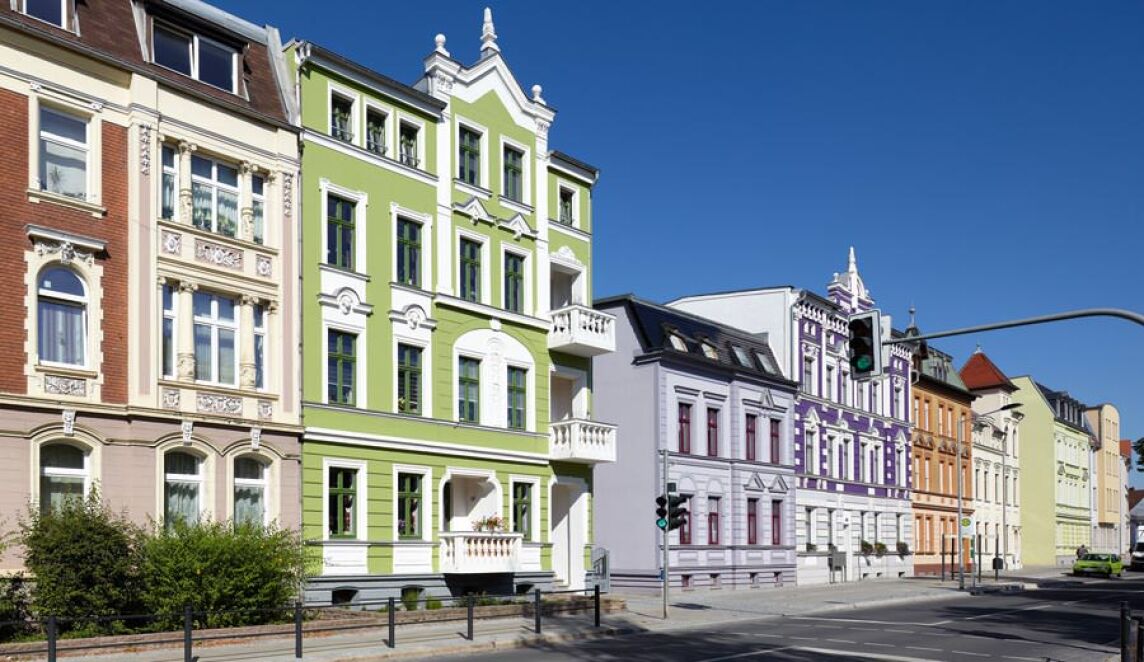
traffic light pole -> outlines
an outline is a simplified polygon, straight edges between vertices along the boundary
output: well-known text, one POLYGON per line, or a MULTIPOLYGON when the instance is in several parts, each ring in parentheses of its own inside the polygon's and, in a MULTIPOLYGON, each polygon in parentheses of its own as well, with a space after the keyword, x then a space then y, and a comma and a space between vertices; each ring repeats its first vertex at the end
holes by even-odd
POLYGON ((1138 313, 1124 309, 1110 308, 1093 308, 1065 312, 988 324, 967 327, 946 331, 894 338, 882 338, 880 342, 884 345, 903 343, 909 343, 918 341, 993 330, 1040 324, 1057 321, 1089 317, 1115 317, 1128 320, 1144 326, 1144 314, 1138 313))
POLYGON ((663 575, 662 588, 662 615, 664 620, 668 620, 668 615, 670 575, 669 539, 670 533, 670 508, 671 496, 668 491, 669 455, 666 446, 662 451, 662 493, 667 500, 668 514, 668 525, 662 528, 662 571, 663 575))

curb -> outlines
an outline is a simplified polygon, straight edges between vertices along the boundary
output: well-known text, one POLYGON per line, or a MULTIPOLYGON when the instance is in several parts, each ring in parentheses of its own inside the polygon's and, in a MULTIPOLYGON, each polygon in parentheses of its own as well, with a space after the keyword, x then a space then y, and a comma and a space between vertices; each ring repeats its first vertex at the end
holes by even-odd
POLYGON ((574 633, 544 634, 501 641, 476 642, 426 649, 394 650, 390 652, 353 655, 335 658, 336 662, 371 662, 376 660, 417 659, 518 649, 540 644, 556 644, 574 641, 582 641, 649 632, 633 627, 603 626, 596 630, 574 633))

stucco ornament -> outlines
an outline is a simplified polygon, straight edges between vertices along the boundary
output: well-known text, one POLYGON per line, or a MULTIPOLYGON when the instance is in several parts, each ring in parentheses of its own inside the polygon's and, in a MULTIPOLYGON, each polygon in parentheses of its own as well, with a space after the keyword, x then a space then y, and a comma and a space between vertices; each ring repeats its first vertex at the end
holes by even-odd
POLYGON ((192 441, 193 429, 194 423, 191 421, 183 420, 180 425, 182 441, 184 445, 190 445, 192 441))
POLYGON ((259 427, 252 427, 250 439, 251 443, 251 449, 256 451, 260 449, 261 443, 262 429, 259 427))
POLYGON ((196 394, 196 401, 197 409, 202 412, 209 413, 232 416, 240 415, 242 411, 242 399, 238 397, 228 396, 201 392, 196 394))
POLYGON ((272 417, 273 413, 273 407, 271 402, 266 400, 259 400, 257 404, 258 416, 262 419, 268 419, 272 417))
POLYGON ((166 409, 178 409, 180 405, 180 389, 166 388, 162 392, 162 407, 166 409))
POLYGON ((266 256, 258 255, 256 258, 256 272, 260 277, 269 278, 272 274, 272 266, 271 259, 266 256))
POLYGON ((63 433, 66 435, 70 436, 74 434, 74 426, 76 418, 76 410, 72 409, 64 409, 62 413, 63 433))
POLYGON ((86 396, 86 380, 82 379, 52 375, 46 375, 43 382, 44 392, 48 394, 72 396, 86 396))
POLYGON ((162 232, 162 251, 168 254, 179 255, 181 252, 181 241, 182 237, 180 233, 165 231, 162 232))
POLYGON ((195 245, 195 253, 196 259, 212 264, 238 270, 242 269, 242 251, 207 242, 196 240, 195 245))
POLYGON ((416 330, 426 321, 427 316, 424 310, 418 306, 413 305, 406 308, 405 315, 406 323, 411 330, 416 330))

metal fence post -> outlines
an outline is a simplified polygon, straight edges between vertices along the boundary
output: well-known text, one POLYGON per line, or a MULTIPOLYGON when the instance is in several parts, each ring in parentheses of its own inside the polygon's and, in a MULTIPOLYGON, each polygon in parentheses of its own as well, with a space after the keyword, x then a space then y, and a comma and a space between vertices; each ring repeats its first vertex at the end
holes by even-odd
POLYGON ((1120 605, 1120 640, 1121 658, 1122 662, 1131 662, 1129 637, 1130 639, 1131 619, 1131 612, 1128 601, 1122 601, 1120 605))
POLYGON ((387 605, 388 625, 388 639, 387 643, 389 648, 395 648, 395 638, 396 624, 395 613, 396 611, 395 598, 389 596, 387 605))
POLYGON ((541 589, 536 589, 534 593, 535 631, 536 635, 541 633, 541 589))
POLYGON ((294 606, 295 654, 295 658, 302 659, 303 655, 303 614, 301 601, 296 600, 294 606))
POLYGON ((466 598, 467 622, 467 639, 472 642, 474 638, 474 612, 475 598, 471 595, 466 598))
POLYGON ((1144 619, 1138 618, 1136 620, 1137 625, 1136 632, 1136 645, 1135 662, 1144 662, 1144 619))
POLYGON ((193 614, 191 605, 185 605, 184 612, 184 662, 193 662, 192 646, 193 614))
POLYGON ((48 662, 56 662, 57 656, 57 648, 58 626, 56 617, 50 614, 47 619, 47 632, 48 662))
POLYGON ((599 584, 595 584, 593 590, 594 612, 594 625, 598 628, 601 624, 601 608, 600 589, 599 584))

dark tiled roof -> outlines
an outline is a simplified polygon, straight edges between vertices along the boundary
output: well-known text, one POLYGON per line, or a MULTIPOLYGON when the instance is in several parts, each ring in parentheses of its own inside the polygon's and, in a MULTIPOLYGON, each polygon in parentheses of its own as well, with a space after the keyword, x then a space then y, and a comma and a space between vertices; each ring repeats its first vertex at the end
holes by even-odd
POLYGON ((1072 397, 1066 391, 1055 391, 1034 380, 1034 383, 1048 402, 1056 420, 1089 434, 1094 434, 1083 413, 1086 408, 1084 404, 1072 397), (1073 411, 1067 411, 1070 404, 1073 411), (1069 417, 1070 412, 1075 417, 1069 417))
POLYGON ((723 368, 793 384, 783 376, 765 336, 753 334, 675 309, 643 300, 629 294, 597 300, 594 307, 601 309, 626 306, 644 352, 650 353, 659 351, 687 356, 716 364, 723 368), (688 351, 683 353, 672 346, 670 336, 677 333, 686 343, 688 351), (703 351, 702 343, 708 343, 716 349, 718 359, 709 358, 703 351), (737 345, 745 351, 749 365, 743 365, 736 356, 734 350, 737 345), (762 355, 762 362, 756 354, 762 355))
POLYGON ((74 4, 81 34, 59 28, 11 9, 10 3, 0 3, 0 22, 37 37, 120 66, 158 80, 167 87, 178 89, 227 107, 283 125, 287 123, 284 103, 275 77, 266 29, 248 23, 203 3, 187 0, 170 1, 150 0, 144 4, 148 12, 232 46, 239 51, 239 94, 233 94, 145 60, 130 0, 85 0, 74 4), (215 20, 223 16, 230 17, 226 24, 215 20), (261 32, 262 39, 252 38, 261 32))
POLYGON ((438 115, 448 104, 422 91, 362 65, 340 54, 313 42, 298 42, 299 48, 308 49, 311 56, 325 59, 336 65, 353 72, 381 88, 403 95, 424 106, 432 113, 438 115))
POLYGON ((1131 510, 1144 498, 1144 489, 1130 488, 1128 494, 1128 509, 1131 510))
POLYGON ((960 370, 960 375, 966 386, 972 390, 979 390, 995 388, 1002 388, 1009 392, 1017 391, 1017 388, 1008 378, 988 357, 984 352, 979 351, 974 353, 960 370))
POLYGON ((598 168, 558 150, 552 150, 549 155, 553 160, 562 162, 566 166, 570 166, 574 169, 579 169, 584 171, 589 174, 592 179, 597 178, 599 173, 598 168))

